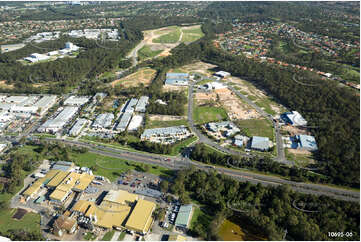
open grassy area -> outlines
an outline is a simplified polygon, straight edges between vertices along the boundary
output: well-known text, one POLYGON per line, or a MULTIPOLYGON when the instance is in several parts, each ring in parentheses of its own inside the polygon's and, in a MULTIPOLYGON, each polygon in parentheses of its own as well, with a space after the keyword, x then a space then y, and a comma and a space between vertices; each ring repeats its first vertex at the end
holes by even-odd
POLYGON ((213 218, 207 211, 204 207, 194 207, 193 215, 190 222, 190 229, 192 230, 198 225, 202 226, 205 230, 206 231, 209 225, 213 218))
POLYGON ((112 238, 115 232, 114 230, 110 231, 109 231, 103 236, 102 241, 110 241, 112 238))
POLYGON ((152 58, 156 56, 162 52, 164 50, 153 50, 148 46, 146 45, 138 51, 138 55, 141 61, 142 60, 149 58, 152 58))
POLYGON ((247 136, 256 136, 269 137, 271 141, 272 139, 273 141, 273 127, 269 120, 263 119, 252 119, 248 120, 241 120, 237 121, 238 127, 242 129, 245 129, 247 133, 247 136))
POLYGON ((204 34, 201 29, 201 27, 200 25, 190 29, 184 28, 182 28, 183 36, 181 41, 184 42, 192 42, 197 40, 203 37, 204 35, 204 34))
POLYGON ((227 113, 225 109, 221 107, 201 106, 195 106, 193 110, 193 114, 194 122, 197 124, 202 124, 214 121, 226 120, 228 117, 227 113))
POLYGON ((123 241, 124 238, 126 234, 123 230, 123 233, 122 231, 117 240, 118 241, 123 241))
POLYGON ((0 210, 0 232, 4 233, 10 229, 19 230, 21 229, 27 231, 40 231, 40 215, 36 213, 26 213, 22 219, 20 220, 13 219, 12 217, 15 213, 17 209, 7 209, 3 210, 0 210))
POLYGON ((172 120, 168 121, 152 120, 147 121, 146 127, 147 129, 152 128, 158 128, 167 127, 183 125, 187 125, 187 120, 183 119, 181 120, 172 120))
MULTIPOLYGON (((81 166, 93 167, 94 172, 95 174, 107 177, 110 181, 114 181, 118 178, 120 173, 130 170, 144 171, 141 163, 134 162, 121 159, 117 158, 109 157, 88 152, 83 154, 78 154, 71 153, 71 159, 76 165, 81 166)), ((168 176, 172 174, 172 171, 162 167, 149 165, 149 170, 148 172, 153 174, 158 175, 168 176)))
POLYGON ((171 155, 176 155, 180 153, 182 149, 188 146, 192 143, 196 141, 198 138, 197 136, 193 136, 191 137, 186 139, 177 144, 173 147, 171 155))
POLYGON ((285 149, 285 155, 287 160, 295 161, 296 164, 301 167, 304 167, 315 162, 315 161, 312 156, 313 155, 305 154, 295 154, 288 151, 288 149, 285 149))
POLYGON ((150 84, 156 73, 156 70, 149 68, 143 68, 136 71, 136 72, 122 78, 114 81, 110 84, 114 87, 118 85, 122 85, 126 88, 127 87, 139 86, 142 82, 144 86, 148 86, 150 84))
POLYGON ((87 232, 84 237, 85 240, 94 240, 96 237, 93 233, 89 232, 87 232))
POLYGON ((153 43, 175 43, 179 40, 181 33, 181 29, 180 31, 179 27, 177 27, 169 33, 161 36, 155 39, 153 39, 153 43))

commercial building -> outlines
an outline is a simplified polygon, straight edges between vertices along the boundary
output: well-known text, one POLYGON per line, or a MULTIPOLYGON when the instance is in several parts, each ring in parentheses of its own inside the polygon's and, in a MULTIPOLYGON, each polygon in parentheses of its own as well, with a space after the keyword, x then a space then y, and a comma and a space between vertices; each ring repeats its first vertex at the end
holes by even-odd
POLYGON ((134 115, 130 122, 128 127, 128 131, 134 131, 138 129, 141 125, 143 121, 143 116, 139 115, 134 115))
POLYGON ((129 113, 133 113, 137 104, 138 100, 139 99, 133 98, 129 100, 128 100, 125 106, 122 111, 122 112, 129 113))
POLYGON ((23 59, 29 62, 34 63, 41 61, 48 60, 49 58, 49 56, 42 54, 36 53, 31 54, 29 57, 26 57, 23 59))
POLYGON ((81 106, 88 102, 90 99, 90 97, 86 96, 71 96, 64 101, 64 105, 75 106, 81 106))
POLYGON ((251 145, 251 149, 263 151, 267 151, 270 148, 269 139, 270 138, 266 137, 253 136, 252 138, 251 145))
POLYGON ((76 122, 69 131, 69 135, 71 136, 75 136, 79 135, 82 128, 86 125, 88 121, 85 119, 78 119, 76 122))
POLYGON ((138 200, 138 195, 130 193, 124 190, 110 190, 103 199, 102 204, 103 202, 110 203, 124 205, 131 205, 138 200))
POLYGON ((132 117, 132 113, 123 113, 121 119, 119 121, 118 125, 116 126, 116 130, 121 132, 125 131, 132 117))
POLYGON ((206 124, 206 128, 211 131, 217 133, 221 133, 223 136, 228 137, 229 137, 239 132, 240 132, 240 130, 233 122, 229 121, 223 121, 221 122, 211 122, 206 124))
POLYGON ((138 200, 136 204, 125 225, 126 228, 130 231, 139 233, 143 235, 147 234, 151 226, 153 221, 152 214, 155 209, 156 205, 155 203, 145 200, 138 200))
POLYGON ((301 114, 296 111, 290 111, 292 112, 287 112, 280 115, 281 119, 285 121, 283 122, 290 124, 294 126, 305 126, 307 125, 307 121, 303 118, 301 114))
POLYGON ((316 151, 318 149, 316 141, 314 136, 306 135, 305 135, 299 134, 301 135, 296 135, 296 137, 294 137, 298 140, 299 146, 298 144, 298 149, 306 150, 311 151, 316 151))
POLYGON ((190 136, 191 134, 188 129, 184 126, 183 125, 181 126, 177 126, 161 128, 147 129, 146 128, 141 136, 141 140, 145 140, 153 142, 169 144, 169 143, 173 143, 179 140, 181 140, 190 136))
POLYGON ((112 122, 114 118, 114 114, 112 113, 106 113, 102 114, 99 114, 92 124, 92 128, 97 129, 107 129, 111 127, 112 126, 112 122))
POLYGON ((173 85, 184 86, 188 85, 189 75, 190 74, 184 73, 167 73, 166 76, 165 84, 168 85, 173 85))
POLYGON ((219 78, 224 78, 229 76, 232 75, 228 72, 223 71, 219 71, 215 73, 214 72, 214 76, 221 77, 219 78))
POLYGON ((22 195, 26 198, 31 197, 29 198, 34 198, 41 187, 43 187, 59 173, 59 171, 57 170, 51 170, 42 178, 40 178, 37 180, 26 189, 23 191, 22 195))
POLYGON ((48 96, 44 96, 37 101, 33 106, 37 107, 37 111, 38 110, 40 111, 39 115, 42 115, 50 108, 55 104, 57 100, 57 96, 53 95, 46 95, 48 96))
POLYGON ((66 200, 66 198, 73 192, 71 191, 80 192, 84 191, 93 180, 94 178, 95 177, 86 173, 81 173, 81 174, 73 172, 69 172, 59 171, 59 173, 46 185, 51 188, 56 187, 54 191, 51 193, 49 197, 52 202, 61 203, 66 200))
POLYGON ((191 219, 192 209, 192 205, 182 205, 180 208, 175 221, 175 226, 178 227, 185 229, 187 229, 189 225, 191 219))
POLYGON ((77 222, 75 219, 65 215, 61 215, 54 221, 53 226, 53 233, 58 236, 60 237, 66 233, 73 234, 76 230, 77 226, 77 222))
POLYGON ((38 131, 41 132, 53 132, 53 133, 57 132, 63 128, 72 118, 77 112, 78 111, 78 107, 66 107, 53 119, 48 119, 43 125, 39 127, 38 131))
POLYGON ((146 105, 147 105, 149 101, 149 97, 147 96, 141 96, 139 99, 139 100, 135 108, 135 111, 138 112, 145 112, 146 110, 146 105))

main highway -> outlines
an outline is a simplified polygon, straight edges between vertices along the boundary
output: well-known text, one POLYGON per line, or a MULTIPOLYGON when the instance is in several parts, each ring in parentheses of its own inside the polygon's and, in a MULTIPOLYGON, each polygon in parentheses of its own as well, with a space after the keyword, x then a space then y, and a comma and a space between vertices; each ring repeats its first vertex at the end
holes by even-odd
POLYGON ((302 183, 290 181, 274 176, 266 175, 243 170, 237 169, 233 169, 222 167, 215 167, 213 168, 198 162, 192 161, 186 157, 176 156, 178 157, 160 155, 110 147, 97 144, 93 144, 80 141, 52 138, 44 138, 44 140, 51 141, 57 141, 69 145, 87 148, 90 152, 105 156, 154 165, 165 167, 165 168, 177 170, 187 168, 192 166, 198 169, 205 170, 213 170, 219 173, 230 176, 241 181, 247 181, 255 184, 260 183, 267 186, 289 185, 294 190, 302 193, 318 195, 323 195, 349 201, 359 201, 360 197, 360 193, 357 191, 323 185, 318 184, 302 183))

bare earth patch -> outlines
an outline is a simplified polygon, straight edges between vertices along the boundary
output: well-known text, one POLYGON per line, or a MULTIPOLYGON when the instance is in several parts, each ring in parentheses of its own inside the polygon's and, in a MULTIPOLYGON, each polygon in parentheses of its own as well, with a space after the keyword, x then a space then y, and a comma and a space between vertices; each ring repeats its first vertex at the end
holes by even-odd
POLYGON ((123 78, 116 80, 111 83, 112 87, 114 87, 119 84, 124 86, 125 87, 131 87, 140 85, 142 83, 145 85, 143 86, 148 86, 150 84, 156 73, 156 70, 155 70, 148 68, 144 68, 146 69, 142 69, 123 78))
POLYGON ((150 115, 148 116, 151 121, 171 121, 182 120, 188 118, 185 116, 180 116, 164 115, 150 115))
POLYGON ((306 129, 301 127, 297 127, 289 125, 285 125, 281 127, 281 130, 284 131, 288 132, 290 136, 292 136, 302 134, 308 135, 311 133, 306 129))

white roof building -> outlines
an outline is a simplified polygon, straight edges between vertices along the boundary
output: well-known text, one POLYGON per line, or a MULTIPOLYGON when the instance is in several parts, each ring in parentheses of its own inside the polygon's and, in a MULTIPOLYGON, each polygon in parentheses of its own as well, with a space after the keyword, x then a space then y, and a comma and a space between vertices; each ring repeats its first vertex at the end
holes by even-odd
POLYGON ((103 129, 110 128, 112 124, 112 122, 114 118, 114 114, 112 113, 106 113, 102 114, 99 114, 92 124, 92 128, 99 129, 103 129))
POLYGON ((38 114, 42 115, 50 108, 56 103, 57 97, 58 96, 52 95, 46 95, 48 96, 44 96, 36 102, 33 106, 37 107, 39 109, 40 107, 40 113, 38 114))
POLYGON ((38 130, 40 131, 38 132, 56 132, 63 128, 71 119, 76 113, 78 111, 78 107, 65 107, 54 119, 50 119, 45 122, 38 130))
POLYGON ((221 71, 216 72, 214 75, 217 76, 224 78, 231 75, 229 72, 221 71))
POLYGON ((208 90, 214 90, 219 89, 226 88, 226 86, 219 82, 210 82, 205 84, 204 83, 203 87, 208 90))
POLYGON ((128 131, 134 131, 138 129, 141 125, 143 121, 143 116, 139 115, 134 115, 132 119, 130 123, 129 122, 128 131))
POLYGON ((10 103, 19 103, 17 104, 25 102, 29 97, 27 96, 9 96, 11 97, 7 97, 5 100, 5 102, 10 103))
POLYGON ((86 124, 88 121, 85 119, 78 119, 71 129, 69 131, 69 135, 74 136, 80 135, 79 134, 81 130, 86 124))
POLYGON ((69 98, 64 101, 64 105, 75 106, 81 106, 88 102, 90 98, 91 97, 85 96, 70 96, 69 98))

